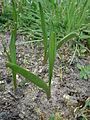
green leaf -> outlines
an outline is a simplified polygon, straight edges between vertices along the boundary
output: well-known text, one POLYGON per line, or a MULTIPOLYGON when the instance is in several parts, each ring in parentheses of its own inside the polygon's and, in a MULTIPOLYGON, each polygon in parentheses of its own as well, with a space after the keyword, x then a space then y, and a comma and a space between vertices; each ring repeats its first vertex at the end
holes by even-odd
POLYGON ((16 2, 13 0, 12 0, 13 12, 12 11, 13 21, 13 25, 14 27, 12 31, 11 32, 11 37, 10 44, 9 49, 10 47, 10 53, 11 61, 12 63, 16 63, 16 48, 15 44, 16 40, 17 28, 17 15, 16 6, 16 2))
POLYGON ((77 63, 77 67, 80 71, 82 69, 82 65, 78 64, 77 63))
POLYGON ((90 39, 90 35, 82 35, 81 34, 80 39, 90 39))
POLYGON ((90 34, 90 30, 82 30, 85 32, 89 34, 90 34))
POLYGON ((12 30, 11 34, 10 47, 9 45, 10 53, 11 61, 12 63, 16 63, 16 48, 15 44, 16 40, 16 30, 12 30))
POLYGON ((84 79, 86 80, 87 79, 87 75, 85 73, 84 75, 84 79))
POLYGON ((81 50, 81 53, 85 53, 86 51, 85 47, 84 49, 83 47, 81 50))
POLYGON ((80 71, 80 78, 82 79, 84 76, 86 74, 82 71, 80 71))
POLYGON ((49 119, 50 120, 55 120, 55 116, 56 115, 52 114, 49 119))
POLYGON ((44 51, 44 63, 46 63, 47 59, 47 32, 45 24, 45 19, 43 9, 41 3, 39 2, 40 15, 41 19, 41 25, 43 37, 44 51))
POLYGON ((74 40, 72 39, 78 37, 78 34, 74 32, 71 33, 67 35, 62 39, 58 42, 57 47, 58 50, 62 45, 70 40, 74 40))
MULTIPOLYGON (((13 27, 14 27, 11 33, 11 37, 9 49, 10 49, 10 54, 11 62, 15 64, 16 64, 16 46, 15 45, 16 41, 17 27, 17 16, 16 5, 16 1, 14 0, 12 0, 13 12, 12 11, 13 21, 13 27)), ((12 71, 13 77, 13 81, 14 89, 18 88, 17 87, 16 79, 16 75, 15 71, 12 71)))
POLYGON ((17 9, 16 4, 16 0, 12 0, 13 11, 13 15, 12 13, 14 24, 18 23, 17 22, 17 10, 16 12, 17 9))
POLYGON ((53 68, 56 54, 56 37, 54 32, 51 32, 50 38, 49 41, 49 86, 51 86, 51 81, 53 72, 53 68))
POLYGON ((86 66, 82 66, 84 65, 77 64, 77 66, 80 71, 80 78, 88 79, 90 76, 90 65, 89 64, 86 66))
POLYGON ((49 95, 49 88, 45 82, 37 76, 25 69, 19 66, 12 63, 6 63, 6 66, 10 68, 15 72, 21 75, 27 79, 25 80, 27 80, 33 83, 44 90, 46 93, 48 97, 49 95))

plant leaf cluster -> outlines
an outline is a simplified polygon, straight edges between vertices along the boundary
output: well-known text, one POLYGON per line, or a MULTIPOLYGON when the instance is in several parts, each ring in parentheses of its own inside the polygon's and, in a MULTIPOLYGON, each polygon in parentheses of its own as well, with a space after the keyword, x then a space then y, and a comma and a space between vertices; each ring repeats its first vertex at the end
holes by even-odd
POLYGON ((88 13, 87 11, 88 7, 89 0, 84 0, 81 2, 81 0, 79 1, 79 5, 77 0, 70 0, 67 2, 64 0, 59 3, 55 2, 54 0, 52 1, 42 0, 44 1, 38 0, 39 1, 33 0, 35 1, 30 1, 28 4, 26 0, 22 1, 24 2, 13 0, 11 1, 12 5, 12 24, 13 26, 11 32, 11 37, 9 49, 9 59, 7 63, 6 64, 7 67, 11 68, 13 76, 13 80, 14 88, 16 89, 17 87, 16 74, 20 74, 21 75, 37 86, 43 89, 47 95, 48 99, 51 95, 51 82, 53 75, 53 71, 54 63, 56 55, 57 50, 65 43, 71 40, 77 40, 77 38, 81 38, 80 37, 81 32, 83 34, 82 30, 88 30, 86 29, 86 17, 88 13), (30 72, 24 68, 20 67, 16 62, 16 40, 17 30, 22 31, 20 32, 25 32, 30 34, 30 38, 34 39, 32 40, 39 39, 43 39, 44 53, 44 64, 48 62, 46 61, 49 60, 49 81, 47 85, 42 79, 30 72), (81 14, 81 18, 80 16, 81 14))
POLYGON ((87 80, 89 77, 90 79, 90 65, 82 66, 84 65, 77 64, 77 66, 80 71, 80 78, 83 79, 83 78, 87 80))

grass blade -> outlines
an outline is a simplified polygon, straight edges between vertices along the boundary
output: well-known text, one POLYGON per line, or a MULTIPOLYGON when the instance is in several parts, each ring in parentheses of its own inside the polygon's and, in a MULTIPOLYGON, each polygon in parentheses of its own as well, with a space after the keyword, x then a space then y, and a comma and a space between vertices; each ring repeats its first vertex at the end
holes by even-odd
MULTIPOLYGON (((16 6, 16 2, 13 0, 12 0, 13 12, 12 14, 13 18, 13 25, 14 27, 11 33, 11 37, 9 49, 10 49, 10 54, 11 62, 15 64, 16 64, 16 46, 15 45, 16 41, 17 27, 17 15, 16 6)), ((18 88, 17 87, 16 79, 16 75, 15 71, 12 71, 13 77, 13 79, 14 89, 18 88)))
POLYGON ((11 61, 12 63, 16 63, 16 46, 15 45, 16 41, 17 27, 17 15, 16 6, 16 2, 13 0, 12 1, 13 11, 12 15, 13 19, 13 25, 14 27, 11 32, 11 37, 10 44, 9 49, 10 47, 10 53, 11 61))
POLYGON ((51 89, 51 81, 53 72, 53 68, 56 54, 56 42, 55 33, 53 31, 50 36, 49 47, 49 86, 51 89))
POLYGON ((16 39, 16 30, 12 30, 10 43, 9 50, 10 48, 10 53, 11 61, 12 63, 16 63, 16 45, 15 47, 16 39))
POLYGON ((78 34, 74 32, 71 33, 67 35, 62 39, 58 42, 57 47, 58 50, 62 45, 70 40, 72 40, 74 38, 78 37, 78 34))
POLYGON ((49 119, 50 120, 55 120, 55 116, 56 115, 52 114, 49 119))
POLYGON ((39 3, 40 14, 41 20, 41 25, 43 37, 44 51, 44 63, 46 63, 47 59, 47 33, 45 23, 45 19, 43 11, 43 9, 40 2, 39 3))
POLYGON ((12 13, 14 24, 17 24, 17 9, 16 4, 16 0, 12 0, 12 3, 13 13, 12 13))
POLYGON ((23 68, 19 66, 12 63, 7 63, 6 66, 12 69, 14 72, 19 74, 26 78, 27 80, 33 83, 44 90, 46 93, 48 97, 49 95, 49 88, 45 82, 37 76, 23 68))

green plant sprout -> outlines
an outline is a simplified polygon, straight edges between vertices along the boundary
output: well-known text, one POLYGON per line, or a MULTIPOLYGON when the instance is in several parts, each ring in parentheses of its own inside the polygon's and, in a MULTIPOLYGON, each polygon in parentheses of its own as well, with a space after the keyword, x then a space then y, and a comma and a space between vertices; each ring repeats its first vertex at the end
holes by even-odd
POLYGON ((60 114, 61 113, 56 112, 55 114, 51 114, 49 120, 63 120, 63 119, 60 114))
POLYGON ((13 71, 17 74, 19 74, 26 78, 27 79, 31 82, 38 86, 38 87, 43 89, 47 95, 48 100, 51 96, 51 82, 53 70, 54 63, 55 57, 56 51, 55 53, 56 49, 55 51, 56 47, 55 43, 56 45, 55 33, 52 32, 50 36, 49 52, 49 85, 48 85, 42 80, 37 76, 23 68, 17 65, 15 64, 17 63, 14 63, 10 62, 6 63, 6 66, 12 69, 12 71, 13 71))
POLYGON ((77 65, 77 66, 80 71, 80 78, 83 79, 83 77, 86 81, 89 77, 90 79, 90 64, 89 64, 85 66, 78 64, 77 65))
MULTIPOLYGON (((67 31, 67 35, 66 35, 62 38, 59 39, 59 41, 57 40, 58 38, 55 31, 55 28, 52 23, 52 28, 51 30, 50 28, 49 35, 47 30, 46 28, 46 24, 44 11, 41 3, 39 3, 39 8, 41 21, 39 22, 41 22, 41 26, 43 38, 44 52, 44 63, 46 63, 48 59, 49 61, 49 71, 48 69, 49 75, 49 80, 47 85, 42 79, 41 79, 37 76, 30 72, 24 68, 23 68, 18 65, 17 66, 16 59, 16 48, 15 44, 16 44, 17 26, 17 10, 16 1, 12 0, 13 16, 13 28, 11 34, 11 39, 9 48, 10 50, 9 58, 7 64, 6 62, 6 66, 10 68, 12 70, 13 78, 14 89, 18 88, 17 87, 16 74, 19 74, 26 78, 26 80, 27 80, 33 83, 40 88, 42 88, 42 90, 46 93, 48 100, 51 96, 51 84, 53 73, 54 62, 55 60, 56 54, 58 49, 62 47, 63 44, 70 41, 71 40, 75 40, 80 36, 77 34, 77 30, 76 32, 71 32, 70 30, 71 28, 67 29, 69 30, 69 34, 67 31)), ((54 4, 53 1, 52 3, 54 4)), ((38 31, 37 32, 38 34, 38 31)))
POLYGON ((17 88, 16 75, 16 74, 20 74, 21 75, 40 88, 42 88, 45 92, 47 94, 47 98, 50 98, 51 96, 51 82, 53 74, 53 70, 56 53, 56 50, 60 48, 64 43, 70 40, 74 40, 72 39, 78 36, 77 35, 76 33, 71 33, 66 36, 60 41, 57 44, 55 32, 53 30, 50 32, 49 41, 48 40, 49 44, 48 46, 47 43, 47 32, 45 26, 45 20, 43 11, 42 7, 40 3, 39 4, 41 19, 41 23, 43 36, 44 50, 44 59, 46 63, 47 59, 49 59, 49 81, 47 85, 42 79, 41 79, 37 76, 23 68, 16 64, 16 50, 15 45, 16 41, 17 27, 17 15, 16 6, 16 2, 12 0, 13 10, 13 23, 14 27, 11 34, 10 49, 10 61, 6 63, 6 66, 12 69, 13 79, 14 86, 15 90, 17 88), (48 58, 47 56, 48 53, 48 58))
MULTIPOLYGON (((51 96, 51 83, 53 72, 54 63, 56 54, 56 46, 57 48, 56 41, 56 37, 54 32, 51 32, 49 40, 49 47, 48 51, 49 53, 49 84, 48 85, 42 80, 37 76, 33 74, 25 69, 19 66, 14 63, 10 62, 9 62, 5 65, 13 70, 11 71, 13 71, 17 74, 19 74, 26 78, 27 79, 31 82, 33 83, 44 90, 47 95, 48 100, 51 96)), ((63 42, 64 41, 62 45, 64 44, 65 40, 64 38, 63 42)), ((66 40, 67 42, 67 39, 66 40)))

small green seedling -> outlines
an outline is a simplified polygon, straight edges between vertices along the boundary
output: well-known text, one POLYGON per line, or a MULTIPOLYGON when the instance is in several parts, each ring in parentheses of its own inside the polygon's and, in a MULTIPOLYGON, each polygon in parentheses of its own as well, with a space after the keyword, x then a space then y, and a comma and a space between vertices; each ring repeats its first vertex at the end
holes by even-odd
POLYGON ((90 79, 90 65, 85 66, 78 64, 77 65, 77 66, 80 71, 80 78, 83 79, 83 77, 86 81, 89 77, 90 79))
POLYGON ((44 63, 48 62, 47 61, 48 58, 49 60, 49 81, 47 85, 42 79, 41 79, 37 76, 30 72, 24 68, 23 68, 16 64, 16 50, 15 46, 17 30, 17 19, 16 2, 13 0, 12 0, 13 8, 13 25, 14 27, 12 31, 10 45, 10 58, 9 62, 6 63, 6 66, 10 68, 11 68, 13 75, 13 81, 15 90, 17 88, 16 75, 17 74, 19 74, 26 78, 26 80, 28 80, 33 83, 40 88, 42 88, 43 91, 47 94, 47 98, 50 98, 51 96, 51 84, 53 73, 54 62, 55 60, 56 54, 56 50, 58 50, 61 46, 62 48, 62 45, 68 41, 73 40, 73 38, 77 38, 78 36, 76 32, 72 32, 67 35, 62 39, 58 42, 55 40, 57 40, 56 35, 54 31, 54 29, 50 31, 50 35, 51 36, 47 37, 47 31, 45 26, 45 22, 44 13, 40 2, 39 5, 41 20, 41 24, 43 37, 44 51, 44 63))
POLYGON ((51 95, 51 82, 53 71, 53 69, 55 57, 56 51, 55 53, 56 49, 55 51, 56 47, 56 43, 55 34, 54 32, 51 32, 50 38, 49 51, 49 85, 48 85, 41 79, 37 76, 23 68, 17 65, 15 64, 17 63, 14 63, 10 62, 6 63, 6 66, 12 69, 13 72, 14 70, 15 74, 19 74, 26 78, 26 80, 28 80, 33 83, 40 88, 42 88, 45 92, 47 94, 47 98, 49 99, 51 95))

